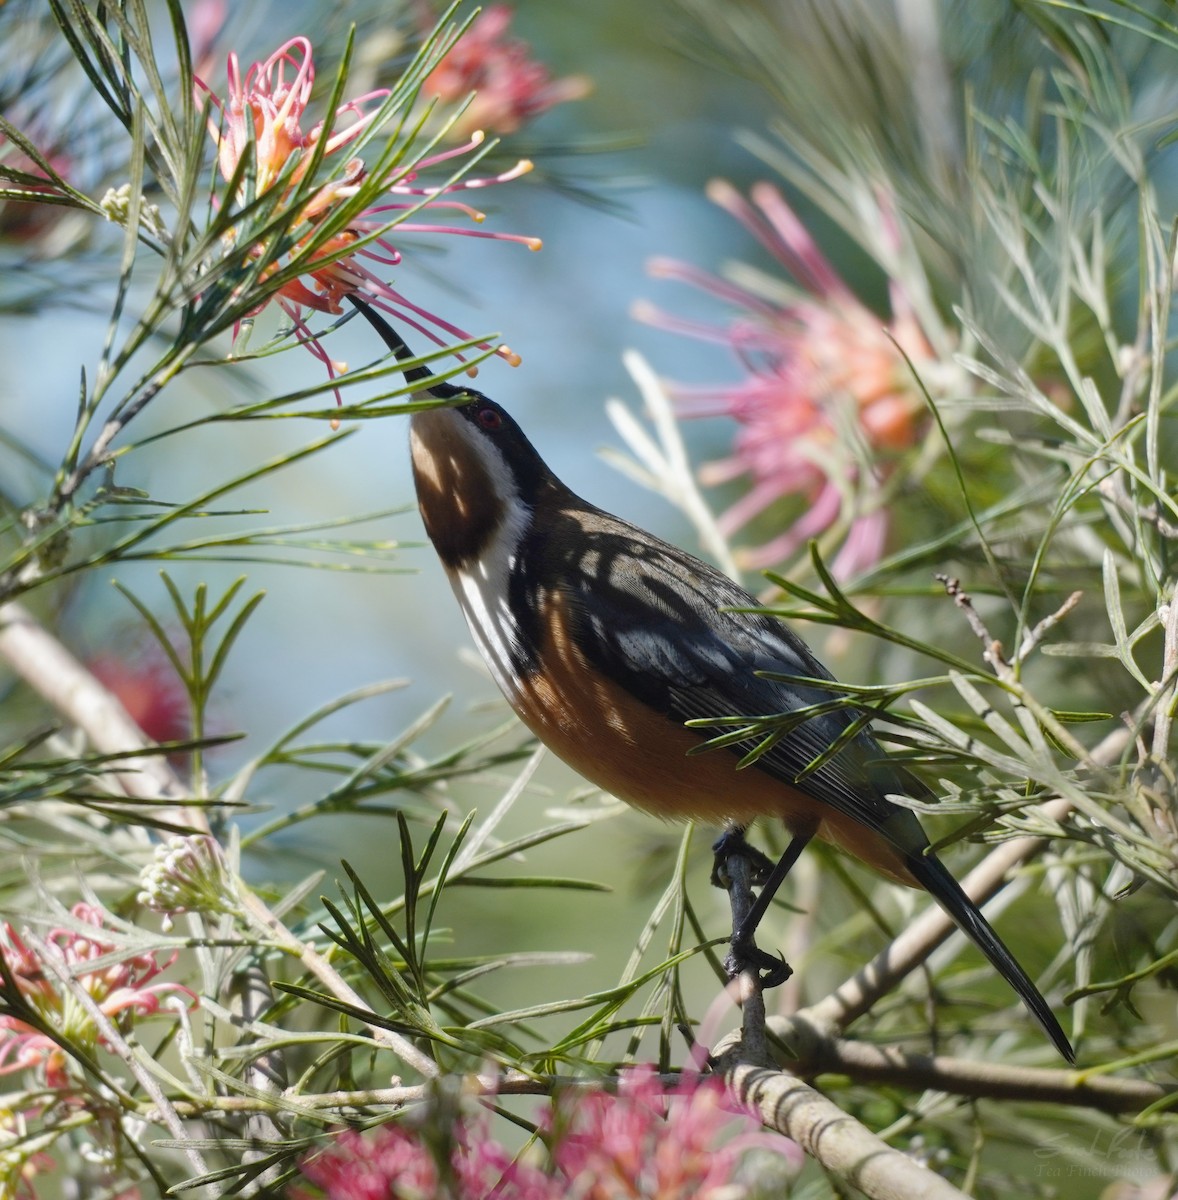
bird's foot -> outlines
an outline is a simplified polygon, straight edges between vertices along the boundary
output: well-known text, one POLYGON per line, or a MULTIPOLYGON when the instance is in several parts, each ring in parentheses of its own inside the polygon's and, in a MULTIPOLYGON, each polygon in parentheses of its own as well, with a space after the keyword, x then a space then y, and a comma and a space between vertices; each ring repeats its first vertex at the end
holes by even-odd
POLYGON ((774 955, 760 949, 751 939, 740 941, 734 938, 731 944, 731 951, 725 958, 724 967, 730 981, 747 972, 753 976, 758 987, 762 990, 779 986, 792 976, 793 970, 781 955, 774 955))
POLYGON ((728 891, 729 883, 727 863, 730 858, 737 856, 744 858, 750 865, 752 874, 751 881, 755 884, 763 884, 775 867, 774 861, 747 841, 742 828, 730 826, 713 844, 714 861, 710 881, 714 886, 728 891))

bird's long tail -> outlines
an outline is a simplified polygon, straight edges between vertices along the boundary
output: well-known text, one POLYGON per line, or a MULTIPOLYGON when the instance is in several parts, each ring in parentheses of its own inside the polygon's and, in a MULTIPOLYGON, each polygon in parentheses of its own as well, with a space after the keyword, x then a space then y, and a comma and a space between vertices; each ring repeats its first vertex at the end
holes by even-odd
POLYGON ((909 855, 906 865, 917 881, 932 895, 1016 992, 1060 1053, 1070 1063, 1075 1063, 1075 1053, 1067 1037, 1047 1002, 1013 955, 957 881, 937 858, 931 855, 909 855))

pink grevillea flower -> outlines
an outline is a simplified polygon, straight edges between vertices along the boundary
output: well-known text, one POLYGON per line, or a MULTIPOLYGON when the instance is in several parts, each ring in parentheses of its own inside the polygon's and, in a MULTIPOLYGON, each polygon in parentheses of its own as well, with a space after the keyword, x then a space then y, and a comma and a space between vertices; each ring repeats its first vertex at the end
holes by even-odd
POLYGON ((478 128, 503 136, 517 131, 521 126, 555 105, 584 97, 592 88, 586 76, 575 76, 553 79, 545 66, 531 57, 531 46, 525 41, 507 35, 514 13, 508 5, 494 4, 483 11, 428 76, 423 85, 424 94, 449 102, 461 102, 471 93, 477 93, 451 130, 454 137, 465 137, 478 128))
MULTIPOLYGON (((0 984, 0 998, 32 1010, 43 1024, 55 1032, 56 1038, 13 1015, 0 1016, 0 1076, 32 1067, 40 1070, 49 1089, 69 1088, 68 1055, 60 1043, 65 1042, 91 1055, 105 1039, 92 1014, 27 942, 7 921, 0 934, 0 951, 19 996, 4 996, 8 983, 0 984)), ((81 902, 70 911, 77 920, 95 928, 95 936, 69 928, 53 929, 43 941, 55 965, 69 975, 112 1023, 124 1024, 159 1011, 163 997, 181 993, 195 1003, 197 998, 188 988, 173 982, 151 982, 175 960, 175 953, 162 964, 155 953, 129 954, 124 959, 91 969, 87 965, 116 952, 115 944, 96 935, 103 927, 103 912, 92 906, 81 902)))
MULTIPOLYGON (((372 182, 365 162, 348 151, 374 124, 390 119, 381 106, 390 92, 381 88, 346 102, 337 109, 329 132, 322 121, 303 128, 315 76, 311 42, 306 37, 295 37, 242 74, 236 53, 228 56, 228 92, 222 100, 200 79, 197 86, 210 95, 215 111, 208 120, 223 178, 230 180, 245 154, 253 157, 255 195, 281 188, 280 204, 304 183, 317 149, 326 137, 317 176, 324 182, 299 198, 300 209, 292 226, 293 250, 266 269, 272 275, 306 250, 321 225, 372 182)), ((484 231, 420 218, 447 211, 481 225, 485 215, 453 196, 517 178, 532 168, 527 160, 493 177, 470 177, 434 186, 421 181, 421 173, 471 154, 483 142, 483 134, 474 131, 463 144, 425 157, 411 168, 391 166, 373 191, 388 198, 349 220, 346 228, 316 245, 304 274, 280 287, 274 298, 333 379, 347 367, 332 361, 305 323, 304 310, 335 314, 343 311, 341 299, 354 293, 440 345, 470 337, 462 329, 411 301, 377 272, 401 264, 402 254, 386 229, 399 213, 415 215, 396 224, 395 235, 454 234, 521 243, 536 251, 542 246, 538 238, 484 231)), ((514 365, 520 359, 503 345, 496 352, 514 365)), ((254 244, 245 253, 259 259, 268 247, 254 244)))
POLYGON ((351 1130, 342 1131, 327 1147, 304 1158, 300 1168, 303 1178, 320 1190, 312 1193, 297 1185, 290 1194, 297 1198, 321 1194, 330 1200, 425 1200, 438 1194, 438 1174, 436 1165, 428 1150, 416 1134, 400 1123, 390 1123, 364 1134, 351 1130))
MULTIPOLYGON (((24 198, 0 200, 0 239, 16 242, 33 243, 55 223, 68 209, 47 201, 60 193, 59 187, 33 158, 0 133, 0 188, 20 194, 24 198)), ((60 178, 65 178, 72 168, 71 160, 62 152, 51 149, 45 153, 45 159, 60 178)))
POLYGON ((734 306, 739 311, 722 327, 692 323, 642 305, 639 315, 655 326, 728 345, 747 374, 737 384, 674 389, 679 411, 689 417, 729 415, 740 424, 731 456, 705 466, 700 478, 711 485, 750 475, 752 488, 720 518, 723 531, 732 534, 787 495, 804 495, 809 506, 793 527, 743 557, 750 567, 778 563, 843 517, 848 531, 833 567, 843 579, 873 565, 883 554, 888 518, 874 496, 893 456, 920 440, 926 422, 923 400, 905 356, 918 368, 932 359, 931 347, 898 286, 891 289, 892 318, 885 320, 868 309, 841 279, 777 189, 767 183, 754 186, 750 204, 728 184, 714 180, 708 195, 743 223, 793 278, 797 293, 782 300, 678 262, 657 259, 650 267, 654 275, 692 284, 734 306))
POLYGON ((88 661, 88 669, 119 701, 146 736, 156 743, 180 741, 192 736, 187 693, 174 667, 158 643, 152 642, 147 649, 125 654, 105 650, 88 661))
POLYGON ((454 1145, 446 1168, 447 1188, 442 1188, 438 1164, 419 1131, 404 1123, 390 1123, 364 1134, 349 1130, 339 1134, 326 1148, 307 1157, 300 1168, 304 1180, 316 1187, 315 1193, 297 1185, 290 1194, 297 1200, 321 1195, 327 1200, 431 1200, 444 1194, 454 1200, 561 1200, 557 1181, 531 1165, 513 1161, 509 1151, 489 1136, 485 1123, 459 1122, 451 1131, 454 1145))
POLYGON ((303 1179, 318 1189, 313 1192, 300 1185, 292 1191, 293 1200, 425 1200, 442 1194, 456 1200, 741 1200, 752 1192, 751 1183, 740 1178, 738 1169, 749 1149, 769 1149, 782 1156, 790 1173, 801 1166, 801 1151, 784 1137, 762 1133, 753 1118, 729 1105, 720 1081, 686 1078, 671 1088, 664 1087, 652 1067, 624 1071, 616 1094, 594 1090, 569 1090, 544 1114, 540 1130, 550 1149, 549 1169, 516 1159, 490 1135, 488 1120, 461 1120, 428 1139, 409 1123, 392 1123, 364 1134, 348 1130, 300 1164, 303 1179), (443 1171, 431 1150, 448 1138, 450 1146, 443 1171))
POLYGON ((801 1167, 801 1150, 780 1135, 764 1133, 752 1117, 732 1105, 718 1079, 685 1075, 673 1088, 664 1086, 652 1066, 639 1066, 622 1073, 616 1095, 600 1091, 565 1093, 554 1106, 551 1129, 553 1163, 566 1181, 562 1194, 568 1200, 625 1200, 634 1196, 662 1200, 736 1200, 751 1193, 750 1182, 740 1180, 739 1167, 750 1149, 767 1149, 781 1156, 788 1170, 795 1171, 801 1167))

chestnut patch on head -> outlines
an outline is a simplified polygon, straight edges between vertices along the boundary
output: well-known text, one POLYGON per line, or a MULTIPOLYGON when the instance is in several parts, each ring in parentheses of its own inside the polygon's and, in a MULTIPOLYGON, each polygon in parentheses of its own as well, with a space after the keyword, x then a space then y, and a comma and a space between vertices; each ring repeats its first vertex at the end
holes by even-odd
POLYGON ((456 568, 477 558, 490 541, 504 516, 504 504, 484 456, 471 438, 463 418, 453 410, 440 409, 416 414, 411 422, 411 446, 413 470, 419 506, 428 535, 445 567, 456 568))

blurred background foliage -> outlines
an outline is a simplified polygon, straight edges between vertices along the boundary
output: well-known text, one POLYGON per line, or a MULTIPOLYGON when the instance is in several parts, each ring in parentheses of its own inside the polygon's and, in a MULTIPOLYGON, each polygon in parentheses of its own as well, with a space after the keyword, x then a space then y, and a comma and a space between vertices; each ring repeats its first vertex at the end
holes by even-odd
MULTIPOLYGON (((957 575, 1009 655, 1077 589, 1084 599, 1045 636, 1056 652, 1013 662, 1018 682, 1088 748, 1130 724, 1149 741, 1148 684, 1172 704, 1159 604, 1172 596, 1173 520, 1156 490, 1175 460, 1167 296, 1174 203, 1175 33, 1163 6, 844 0, 550 4, 520 0, 512 28, 557 77, 588 76, 593 90, 507 136, 499 157, 535 159, 534 175, 485 194, 493 228, 543 237, 543 252, 453 237, 407 259, 397 286, 475 335, 500 331, 524 364, 482 363, 478 386, 511 409, 557 473, 579 493, 693 550, 710 551, 695 522, 594 452, 623 447, 605 401, 643 405, 619 352, 634 346, 676 387, 740 383, 748 366, 726 341, 675 337, 665 314, 723 328, 733 308, 711 293, 647 274, 647 259, 665 255, 713 272, 736 260, 742 288, 783 297, 779 257, 704 191, 718 177, 742 195, 766 179, 781 188, 835 271, 882 325, 905 296, 930 347, 921 379, 944 424, 930 422, 918 389, 906 446, 887 454, 885 557, 843 579, 858 613, 798 627, 839 677, 864 686, 925 679, 946 666, 866 627, 874 619, 986 671, 977 638, 933 574, 957 575), (1075 465, 1097 421, 1081 380, 1105 396, 1110 421, 1158 414, 1123 444, 1134 468, 1101 482, 1075 465)), ((24 600, 124 701, 154 738, 183 741, 194 735, 141 608, 174 646, 192 635, 194 592, 205 585, 210 605, 247 575, 217 634, 257 591, 266 593, 219 666, 200 734, 225 741, 202 754, 214 794, 228 784, 247 809, 213 818, 241 826, 241 874, 274 898, 314 871, 327 872, 300 919, 304 935, 335 920, 313 900, 320 890, 357 926, 342 858, 380 904, 407 889, 397 812, 420 850, 440 810, 452 813, 438 855, 471 807, 483 818, 516 778, 530 748, 480 665, 415 513, 402 418, 351 422, 334 438, 323 420, 211 421, 231 407, 322 384, 320 363, 300 351, 185 372, 136 425, 138 443, 107 483, 175 504, 326 436, 331 446, 235 492, 225 508, 259 510, 247 527, 295 526, 376 514, 347 529, 359 554, 336 553, 326 532, 172 560, 100 563, 36 586, 24 600), (252 774, 254 760, 329 699, 372 687, 372 696, 327 714, 298 753, 283 746, 252 774), (341 802, 326 794, 393 738, 395 746, 341 802), (181 419, 206 423, 150 443, 181 419)), ((709 831, 696 832, 684 865, 679 834, 601 798, 547 757, 494 836, 509 840, 569 820, 587 825, 481 871, 482 877, 586 880, 593 888, 552 886, 529 904, 514 887, 448 888, 436 908, 433 952, 447 958, 558 952, 563 956, 478 981, 486 1003, 509 1011, 605 991, 626 972, 655 902, 682 872, 706 937, 725 933, 726 905, 707 886, 709 831)), ((1157 1052, 1156 1079, 1173 1083, 1173 771, 1130 742, 1091 794, 1139 838, 1156 816, 1156 856, 1091 815, 1077 819, 1070 843, 1029 871, 1003 936, 1055 995, 1113 981, 1081 1005, 1082 1063, 1157 1052), (1140 787, 1153 788, 1153 816, 1132 808, 1140 787)), ((122 230, 83 210, 34 210, 0 207, 0 478, 13 540, 27 535, 19 516, 42 503, 74 425, 81 367, 98 362, 106 335, 122 230)), ((1109 1118, 1039 1111, 1033 1116, 881 1088, 842 1087, 840 1104, 987 1194, 1092 1194, 1170 1170, 1168 1124, 1127 1130, 1109 1118), (1050 1171, 1076 1166, 1065 1191, 1050 1171)), ((791 900, 808 915, 776 914, 764 933, 800 970, 781 1004, 816 1000, 880 948, 922 902, 819 850, 800 868, 791 900)), ((70 181, 93 199, 127 179, 127 150, 81 85, 51 89, 52 104, 27 104, 70 54, 38 0, 0 4, 0 113, 68 157, 70 181)), ((388 84, 436 13, 354 2, 227 5, 203 70, 220 87, 228 47, 249 63, 300 32, 314 41, 322 103, 355 25, 349 92, 388 84)), ((939 836, 1005 812, 1007 828, 1044 829, 1022 806, 1053 791, 1048 777, 985 777, 925 725, 899 740, 958 801, 929 823, 939 836)), ((0 874, 6 917, 35 902, 24 853, 66 907, 80 870, 111 902, 120 874, 101 852, 48 844, 18 795, 4 832, 14 850, 0 874)), ((952 971, 954 1045, 1046 1064, 1050 1049, 1006 1033, 1011 1000, 970 955, 952 971)), ((1014 691, 997 689, 1000 719, 944 676, 919 699, 991 746, 1026 728, 1014 691)), ((680 999, 653 992, 653 1025, 638 1058, 681 1053, 668 1014, 702 1015, 717 983, 701 956, 682 967, 680 999)), ((776 567, 776 586, 749 568, 744 581, 790 611, 820 607, 827 592, 803 544, 776 567)), ((870 1035, 927 1047, 927 994, 912 986, 871 1013, 870 1035)), ((4 744, 20 745, 54 717, 26 688, 1 675, 4 744)), ((805 511, 795 494, 764 509, 731 538, 742 561, 805 511)), ((735 423, 722 417, 681 426, 695 465, 731 455, 735 423)), ((352 321, 329 337, 330 356, 356 367, 378 358, 369 330, 352 321)), ((557 1045, 583 1013, 539 1014, 530 1048, 557 1045)), ((568 1060, 635 1052, 626 1028, 600 1046, 569 1045, 568 1060)), ((71 553, 101 557, 112 527, 77 528, 71 553)), ((746 477, 705 490, 720 513, 747 493, 746 477)), ((227 536, 243 518, 209 516, 183 536, 227 536)), ((1055 743, 1052 769, 1078 788, 1093 783, 1055 743)), ((150 295, 151 263, 131 283, 127 311, 150 295)), ((962 843, 947 854, 959 877, 978 851, 962 843)), ((641 968, 654 967, 668 948, 662 929, 641 968)), ((635 1020, 649 989, 621 1010, 635 1020)), ((278 324, 264 313, 254 346, 278 324)))

